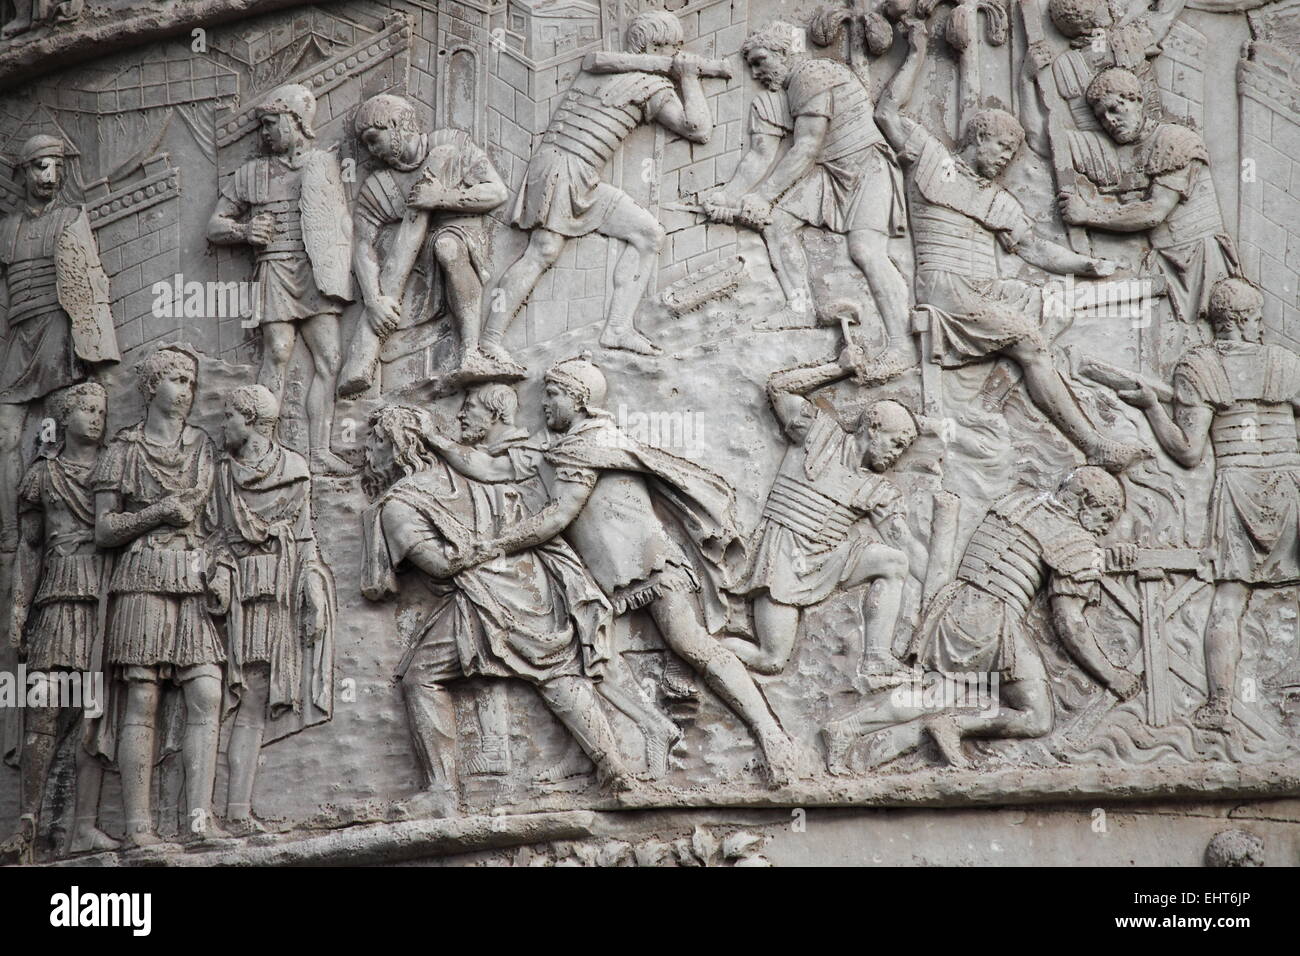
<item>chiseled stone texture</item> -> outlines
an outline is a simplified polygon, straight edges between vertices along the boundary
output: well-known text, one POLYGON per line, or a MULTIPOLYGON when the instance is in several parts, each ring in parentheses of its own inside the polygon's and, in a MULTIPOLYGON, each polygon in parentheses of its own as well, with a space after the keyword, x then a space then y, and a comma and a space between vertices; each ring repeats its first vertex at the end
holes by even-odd
POLYGON ((1300 397, 1300 0, 1191 0, 1158 5, 1049 2, 832 5, 764 0, 345 0, 62 1, 29 26, 23 0, 0 39, 0 695, 0 862, 159 864, 705 865, 1294 864, 1300 771, 1300 460, 1294 410, 1300 397), (26 669, 104 673, 111 691, 100 719, 11 704, 20 646, 26 669))

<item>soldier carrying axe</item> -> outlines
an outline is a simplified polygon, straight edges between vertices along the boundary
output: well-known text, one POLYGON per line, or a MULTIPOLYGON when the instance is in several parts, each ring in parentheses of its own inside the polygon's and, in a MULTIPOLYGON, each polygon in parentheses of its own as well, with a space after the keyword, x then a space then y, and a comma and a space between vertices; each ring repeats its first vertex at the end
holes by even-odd
POLYGON ((651 10, 633 18, 626 34, 627 53, 593 55, 556 109, 529 166, 512 211, 511 223, 532 233, 525 251, 505 272, 485 302, 484 327, 480 350, 507 370, 522 374, 502 345, 504 333, 542 275, 557 261, 568 239, 598 233, 626 243, 614 269, 612 295, 600 345, 652 356, 661 350, 634 327, 633 319, 666 234, 654 216, 619 188, 601 180, 602 171, 628 134, 640 124, 654 122, 694 143, 706 144, 714 127, 700 80, 701 76, 728 77, 727 65, 681 53, 684 31, 675 14, 651 10))

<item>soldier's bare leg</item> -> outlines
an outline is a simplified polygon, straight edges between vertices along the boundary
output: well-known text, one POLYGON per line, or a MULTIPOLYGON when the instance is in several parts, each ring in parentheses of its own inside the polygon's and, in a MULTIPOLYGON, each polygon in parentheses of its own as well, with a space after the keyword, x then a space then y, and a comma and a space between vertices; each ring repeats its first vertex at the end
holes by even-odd
POLYGON ((228 747, 229 773, 226 822, 237 834, 262 830, 253 816, 251 806, 259 755, 263 743, 269 688, 269 663, 256 663, 245 666, 245 686, 230 736, 228 747))
POLYGON ((722 643, 738 657, 752 672, 769 675, 780 673, 788 663, 793 654, 798 634, 800 608, 774 601, 769 594, 761 594, 752 603, 756 643, 737 637, 724 638, 722 643))
POLYGON ((868 585, 863 604, 864 630, 864 648, 858 671, 870 681, 895 673, 901 668, 892 651, 892 643, 902 605, 903 590, 909 573, 909 562, 904 552, 885 545, 868 545, 859 550, 841 583, 845 590, 868 585))
POLYGON ((1225 732, 1229 731, 1237 665, 1241 655, 1240 624, 1248 603, 1250 591, 1248 585, 1240 582, 1221 582, 1216 585, 1204 636, 1204 650, 1206 665, 1208 699, 1206 703, 1196 711, 1192 721, 1200 728, 1225 732))
POLYGON ((156 727, 159 712, 160 690, 155 667, 154 676, 145 680, 142 673, 127 680, 125 712, 118 742, 118 759, 126 820, 126 846, 149 846, 162 842, 156 834, 151 804, 156 727))
MULTIPOLYGON (((667 774, 669 754, 681 737, 681 730, 676 723, 660 712, 630 673, 621 655, 616 653, 611 659, 604 679, 593 683, 597 694, 635 723, 642 736, 646 766, 645 777, 658 780, 667 774)), ((562 756, 539 775, 538 782, 553 783, 585 773, 583 751, 572 739, 562 756)))
POLYGON ((98 757, 87 750, 84 739, 88 724, 84 719, 79 726, 80 732, 75 747, 76 787, 74 805, 74 825, 69 838, 68 853, 98 852, 117 849, 120 844, 98 828, 98 814, 102 790, 103 766, 98 757))
POLYGON ((288 322, 265 322, 261 324, 262 338, 262 361, 258 375, 258 383, 267 388, 276 398, 278 403, 282 403, 286 376, 296 343, 296 333, 294 325, 288 322))
POLYGON ((596 767, 598 779, 602 785, 614 791, 624 791, 632 787, 632 779, 619 756, 615 740, 604 713, 598 704, 592 682, 584 677, 560 677, 538 686, 539 693, 548 707, 570 732, 596 767))
POLYGON ((26 421, 27 407, 20 404, 0 404, 0 551, 14 552, 18 545, 17 491, 22 475, 21 437, 26 421))
POLYGON ((219 739, 222 693, 221 678, 216 674, 200 672, 183 680, 182 689, 185 706, 185 726, 182 742, 187 804, 190 820, 189 833, 201 839, 227 835, 216 824, 212 812, 212 806, 219 739))
POLYGON ((435 646, 417 651, 401 683, 415 755, 421 771, 423 792, 416 802, 422 810, 441 816, 455 812, 459 804, 459 780, 456 762, 457 729, 454 703, 451 693, 444 685, 453 674, 449 661, 435 646))
POLYGON ((773 270, 785 296, 788 306, 794 314, 812 322, 815 310, 809 275, 809 265, 801 234, 805 224, 789 213, 779 208, 772 208, 772 222, 762 230, 773 270))
POLYGON ((440 267, 449 308, 460 342, 459 372, 466 373, 486 370, 486 365, 479 357, 483 286, 465 243, 458 235, 449 232, 437 237, 434 242, 434 256, 440 267))
POLYGON ((647 777, 657 779, 667 774, 669 753, 681 737, 681 730, 672 720, 658 710, 629 672, 621 654, 614 653, 605 679, 595 684, 597 693, 636 724, 644 743, 647 777))
MULTIPOLYGON (((911 358, 915 359, 915 348, 911 341, 910 322, 909 285, 888 253, 888 237, 883 222, 879 229, 859 229, 849 232, 846 237, 850 258, 863 274, 868 284, 875 304, 889 338, 890 348, 911 358)), ((890 197, 886 194, 863 196, 862 202, 888 203, 890 197)), ((885 218, 889 215, 886 205, 885 218)))
POLYGON ((896 692, 893 688, 877 691, 865 698, 862 706, 844 717, 828 722, 820 732, 826 749, 827 768, 832 774, 844 775, 849 773, 848 757, 850 749, 858 740, 870 735, 867 762, 870 766, 876 766, 919 746, 925 736, 921 718, 926 714, 913 694, 896 692))
POLYGON ((958 728, 962 737, 991 738, 1038 738, 1050 733, 1053 726, 1053 712, 1048 681, 1044 675, 1001 684, 1000 692, 1000 706, 996 715, 988 716, 977 714, 953 713, 951 718, 958 728))
POLYGON ((669 590, 649 605, 648 609, 666 644, 692 666, 727 705, 746 723, 755 736, 767 764, 769 776, 774 786, 785 786, 798 776, 798 757, 792 742, 779 725, 743 663, 729 650, 707 633, 698 616, 697 600, 691 595, 669 590))
POLYGON ((1089 462, 1112 471, 1120 471, 1145 451, 1139 446, 1121 443, 1105 437, 1092 426, 1078 406, 1066 386, 1045 345, 1035 338, 1024 338, 1007 348, 1004 353, 1017 362, 1022 371, 1030 398, 1042 413, 1061 431, 1063 435, 1085 454, 1089 462))
POLYGON ((0 39, 8 39, 27 31, 33 26, 35 0, 13 0, 16 15, 0 29, 0 39))
POLYGON ((613 276, 613 288, 607 320, 599 340, 601 345, 607 348, 625 350, 647 355, 660 354, 662 350, 636 329, 633 321, 666 237, 666 232, 653 215, 625 194, 598 230, 602 234, 622 241, 627 244, 618 257, 613 276))
POLYGON ((475 694, 476 710, 479 729, 479 752, 467 759, 467 773, 502 775, 510 773, 511 759, 509 744, 509 722, 508 688, 505 681, 492 680, 477 688, 475 694))
MULTIPOLYGON (((46 782, 57 749, 58 707, 33 707, 26 710, 22 745, 19 825, 11 837, 0 845, 0 863, 31 862, 46 782)), ((34 675, 39 680, 44 679, 44 674, 34 675)))
POLYGON ((313 373, 306 397, 311 469, 317 473, 339 475, 351 474, 355 470, 331 451, 331 441, 335 410, 335 386, 341 363, 340 325, 338 315, 324 312, 302 322, 301 331, 313 364, 313 373))
POLYGON ((536 228, 530 235, 528 245, 520 256, 502 275, 483 304, 484 318, 479 348, 491 358, 504 363, 514 364, 501 344, 505 333, 513 319, 543 274, 556 262, 563 250, 567 238, 544 228, 536 228))

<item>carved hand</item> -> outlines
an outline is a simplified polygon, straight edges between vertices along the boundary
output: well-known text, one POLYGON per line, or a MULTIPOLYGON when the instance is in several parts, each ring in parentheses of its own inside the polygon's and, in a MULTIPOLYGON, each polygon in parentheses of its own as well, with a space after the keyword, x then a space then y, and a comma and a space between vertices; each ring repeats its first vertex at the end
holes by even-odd
POLYGON ((1099 258, 1091 261, 1088 270, 1088 274, 1098 277, 1107 277, 1112 275, 1119 269, 1119 263, 1113 260, 1099 258))
POLYGON ((1121 701, 1128 701, 1138 694, 1142 687, 1141 678, 1125 670, 1116 669, 1109 679, 1108 684, 1110 691, 1121 701))
POLYGON ((916 50, 922 48, 928 40, 928 31, 926 21, 921 18, 908 18, 905 22, 910 48, 916 50))
POLYGON ((855 343, 849 340, 837 356, 837 364, 847 372, 856 374, 865 362, 865 355, 861 347, 855 343))
POLYGON ((477 539, 472 542, 467 550, 460 557, 458 563, 461 570, 468 570, 503 554, 505 550, 493 539, 485 540, 477 539))
POLYGON ((212 614, 222 616, 229 612, 232 593, 232 584, 230 570, 224 566, 218 568, 208 583, 209 597, 209 609, 212 614))
POLYGON ((736 217, 739 222, 759 232, 772 223, 772 204, 756 194, 751 194, 744 197, 741 201, 739 211, 736 217))
POLYGON ((382 338, 387 336, 397 327, 401 320, 401 307, 398 301, 389 296, 382 295, 367 305, 366 316, 376 334, 382 338))
POLYGON ((1127 403, 1141 409, 1148 409, 1154 407, 1158 402, 1158 397, 1155 391, 1151 386, 1139 383, 1136 387, 1129 389, 1122 389, 1117 391, 1118 396, 1127 403))
POLYGON ((1136 564, 1138 553, 1137 545, 1129 543, 1123 543, 1109 547, 1107 550, 1110 566, 1116 570, 1123 571, 1132 570, 1136 564))
POLYGON ((195 506, 180 495, 174 495, 163 499, 157 503, 161 520, 176 527, 185 527, 194 521, 196 510, 195 506))
POLYGON ((1053 54, 1050 46, 1044 39, 1029 45, 1027 54, 1035 69, 1040 72, 1050 66, 1053 60, 1053 54))
POLYGON ((408 207, 424 210, 434 210, 447 206, 454 197, 454 193, 446 188, 436 177, 427 174, 412 186, 407 197, 407 203, 408 207))
POLYGON ((734 222, 739 211, 739 204, 722 189, 717 189, 705 195, 701 200, 701 204, 707 217, 713 221, 726 224, 734 222))
POLYGON ((683 52, 679 52, 673 55, 671 69, 673 78, 679 82, 700 76, 699 62, 697 58, 683 52))
POLYGON ((1070 225, 1088 225, 1091 220, 1092 207, 1088 200, 1077 193, 1062 191, 1058 196, 1058 202, 1062 219, 1070 225))
POLYGON ((274 236, 274 218, 270 214, 262 213, 252 218, 246 225, 246 239, 248 243, 259 246, 268 244, 274 236))

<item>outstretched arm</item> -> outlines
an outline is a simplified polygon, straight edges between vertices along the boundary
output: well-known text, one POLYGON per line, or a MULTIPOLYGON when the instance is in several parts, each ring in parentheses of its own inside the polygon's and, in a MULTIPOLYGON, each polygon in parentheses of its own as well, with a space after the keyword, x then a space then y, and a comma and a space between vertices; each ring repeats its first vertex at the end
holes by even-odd
POLYGON ((1172 418, 1161 404, 1154 390, 1149 385, 1139 384, 1137 388, 1118 391, 1119 397, 1128 403, 1144 410, 1156 439, 1168 454, 1184 468, 1193 468, 1203 459, 1207 448, 1210 428, 1213 418, 1213 409, 1202 406, 1183 406, 1175 403, 1175 413, 1172 418))
POLYGON ((439 433, 431 433, 424 437, 452 468, 466 477, 483 482, 504 482, 518 480, 509 455, 494 456, 480 449, 465 445, 439 433))
POLYGON ((1121 700, 1128 700, 1137 693, 1141 686, 1140 680, 1130 672, 1112 665, 1102 652, 1096 642, 1095 637, 1083 614, 1086 599, 1073 595, 1057 595, 1052 598, 1051 605, 1053 622, 1058 636, 1070 655, 1092 676, 1105 686, 1121 700))
POLYGON ((380 280, 380 267, 376 250, 379 227, 370 217, 358 214, 353 217, 353 267, 364 302, 369 309, 381 298, 380 280))
POLYGON ((846 377, 854 372, 847 349, 841 352, 840 361, 823 363, 819 365, 781 370, 774 373, 768 379, 766 390, 771 404, 784 432, 796 441, 801 441, 804 435, 795 433, 800 422, 808 418, 813 404, 804 396, 815 389, 846 377))
POLYGON ((490 550, 512 554, 538 545, 560 534, 579 514, 589 498, 594 485, 581 482, 561 480, 556 483, 555 497, 539 512, 508 528, 497 538, 487 543, 486 547, 490 550))
POLYGON ((729 221, 744 195, 748 194, 772 167, 782 137, 768 132, 752 132, 749 139, 749 147, 742 157, 729 183, 703 199, 711 217, 723 221, 729 221))
POLYGON ((1116 270, 1116 263, 1110 260, 1092 258, 1075 252, 1055 242, 1034 235, 1023 241, 1017 251, 1023 260, 1046 271, 1057 274, 1102 277, 1112 275, 1116 270))
POLYGON ((907 20, 910 49, 908 55, 880 97, 875 114, 878 125, 895 149, 901 149, 908 138, 908 124, 902 114, 909 106, 926 60, 928 37, 925 21, 918 19, 907 20))

